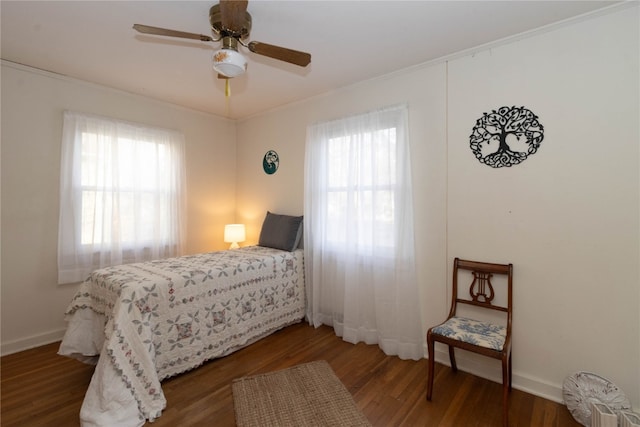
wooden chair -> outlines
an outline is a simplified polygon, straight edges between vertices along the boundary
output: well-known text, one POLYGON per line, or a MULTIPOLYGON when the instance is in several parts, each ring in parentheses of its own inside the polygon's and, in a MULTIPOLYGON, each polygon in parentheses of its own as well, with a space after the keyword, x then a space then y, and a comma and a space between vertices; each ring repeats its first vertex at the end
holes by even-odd
MULTIPOLYGON (((511 353, 512 311, 512 286, 513 268, 512 264, 497 264, 464 260, 455 258, 453 269, 452 303, 447 320, 443 323, 429 329, 427 333, 428 357, 428 377, 427 400, 431 400, 432 396, 434 377, 434 343, 439 342, 448 345, 451 368, 455 373, 457 369, 454 352, 455 347, 501 360, 502 364, 503 390, 503 426, 508 427, 508 399, 512 377, 511 353), (461 303, 481 308, 506 313, 506 325, 500 325, 493 321, 476 320, 469 317, 457 317, 458 307, 461 303), (502 275, 506 280, 506 302, 499 305, 494 304, 495 290, 491 280, 494 275, 502 275), (468 296, 458 294, 458 278, 466 271, 470 281, 468 296)), ((482 311, 474 307, 471 311, 482 311)))

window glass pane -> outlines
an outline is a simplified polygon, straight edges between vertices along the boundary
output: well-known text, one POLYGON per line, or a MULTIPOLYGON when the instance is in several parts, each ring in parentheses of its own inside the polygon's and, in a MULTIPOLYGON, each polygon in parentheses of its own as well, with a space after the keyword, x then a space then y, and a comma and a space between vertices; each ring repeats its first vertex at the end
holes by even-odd
POLYGON ((347 206, 346 202, 347 196, 347 192, 329 192, 327 196, 327 232, 328 240, 334 242, 346 242, 346 222, 342 220, 343 212, 346 212, 347 206))
POLYGON ((345 185, 347 181, 347 177, 349 156, 349 139, 345 137, 330 139, 328 145, 328 183, 329 187, 340 187, 345 185))
POLYGON ((81 145, 81 184, 84 186, 95 186, 97 182, 97 174, 98 170, 94 167, 97 163, 98 154, 97 137, 95 134, 83 133, 81 137, 82 142, 81 145))
MULTIPOLYGON (((102 207, 97 205, 96 195, 96 191, 82 191, 81 216, 81 243, 84 245, 92 243, 95 237, 96 231, 94 225, 95 222, 93 217, 94 213, 103 211, 102 207)), ((102 223, 100 220, 98 223, 102 223)))
POLYGON ((375 207, 376 240, 380 242, 383 246, 394 247, 394 193, 390 190, 382 190, 375 193, 375 202, 373 203, 375 207))

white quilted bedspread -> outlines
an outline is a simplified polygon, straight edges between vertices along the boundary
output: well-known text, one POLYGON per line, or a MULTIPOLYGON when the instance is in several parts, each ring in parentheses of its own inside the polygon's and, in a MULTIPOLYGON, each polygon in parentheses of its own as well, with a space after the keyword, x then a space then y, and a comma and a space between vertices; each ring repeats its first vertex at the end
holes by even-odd
MULTIPOLYGON (((305 312, 304 278, 302 250, 288 252, 255 246, 235 250, 209 253, 113 267, 97 270, 83 283, 66 311, 70 326, 61 346, 60 354, 87 353, 84 349, 74 350, 74 342, 87 340, 87 331, 96 330, 96 321, 83 319, 88 310, 102 316, 106 323, 100 359, 83 405, 83 425, 100 425, 113 422, 128 412, 111 406, 110 400, 128 399, 137 404, 137 418, 128 425, 139 425, 159 417, 166 404, 160 383, 163 379, 194 368, 210 359, 224 355, 282 327, 300 320, 305 312), (110 411, 114 414, 100 414, 110 411), (82 330, 85 323, 88 329, 82 330)), ((90 337, 100 344, 103 337, 90 337)))

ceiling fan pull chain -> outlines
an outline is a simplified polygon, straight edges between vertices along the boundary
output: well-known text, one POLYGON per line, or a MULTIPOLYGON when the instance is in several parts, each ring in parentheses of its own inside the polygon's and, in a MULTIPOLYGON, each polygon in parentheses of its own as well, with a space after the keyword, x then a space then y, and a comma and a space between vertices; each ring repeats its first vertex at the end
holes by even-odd
POLYGON ((231 96, 230 81, 232 79, 226 79, 225 82, 225 98, 226 114, 228 118, 230 115, 230 94, 231 96))

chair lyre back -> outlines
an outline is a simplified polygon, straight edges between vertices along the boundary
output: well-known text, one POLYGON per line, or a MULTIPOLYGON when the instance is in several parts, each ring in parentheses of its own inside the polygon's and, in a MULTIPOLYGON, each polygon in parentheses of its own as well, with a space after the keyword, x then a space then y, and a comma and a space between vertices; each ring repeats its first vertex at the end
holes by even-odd
POLYGON ((449 317, 456 315, 457 307, 458 304, 465 304, 488 309, 507 313, 507 326, 510 331, 511 327, 512 307, 512 281, 513 269, 512 264, 498 264, 464 260, 455 257, 454 263, 453 274, 452 303, 449 317), (498 304, 494 300, 496 296, 496 289, 491 282, 495 275, 503 275, 506 279, 506 302, 498 304), (471 272, 472 279, 468 289, 468 295, 463 295, 458 291, 459 270, 467 270, 471 272))

